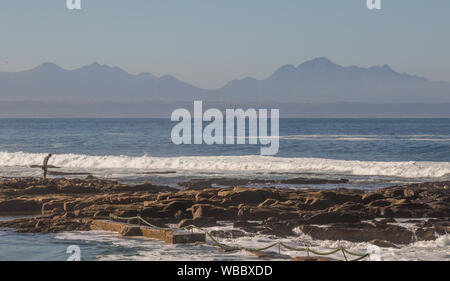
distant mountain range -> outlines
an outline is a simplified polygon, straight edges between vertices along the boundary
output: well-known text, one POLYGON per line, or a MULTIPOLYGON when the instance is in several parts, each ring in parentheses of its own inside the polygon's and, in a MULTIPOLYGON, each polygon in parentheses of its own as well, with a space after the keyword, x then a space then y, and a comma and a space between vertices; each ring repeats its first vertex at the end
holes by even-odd
POLYGON ((111 67, 96 63, 73 70, 66 70, 53 63, 44 63, 33 69, 14 73, 0 72, 0 101, 102 101, 125 102, 152 101, 171 102, 190 101, 197 99, 214 102, 229 102, 233 103, 246 102, 321 103, 349 102, 388 103, 437 103, 450 102, 450 82, 433 82, 425 78, 397 72, 387 65, 365 68, 354 66, 340 66, 325 58, 316 58, 296 66, 292 65, 282 66, 266 79, 260 80, 252 78, 231 81, 221 88, 214 90, 206 90, 188 84, 168 75, 157 77, 149 73, 143 73, 132 75, 118 67, 111 67))
POLYGON ((141 73, 137 75, 132 75, 118 67, 112 67, 95 63, 72 70, 66 70, 53 63, 44 63, 33 69, 14 73, 0 72, 0 100, 31 100, 38 101, 63 100, 119 101, 162 100, 166 101, 183 99, 188 101, 193 97, 206 93, 206 91, 180 81, 170 75, 166 75, 159 78, 149 73, 141 73))
POLYGON ((421 77, 397 73, 388 65, 365 68, 353 66, 346 67, 338 65, 325 58, 317 58, 303 63, 296 67, 292 65, 286 65, 281 67, 265 80, 259 80, 248 78, 229 82, 221 91, 228 97, 258 97, 259 101, 277 100, 283 102, 370 102, 381 103, 414 102, 450 102, 450 83, 442 82, 433 82, 421 77))

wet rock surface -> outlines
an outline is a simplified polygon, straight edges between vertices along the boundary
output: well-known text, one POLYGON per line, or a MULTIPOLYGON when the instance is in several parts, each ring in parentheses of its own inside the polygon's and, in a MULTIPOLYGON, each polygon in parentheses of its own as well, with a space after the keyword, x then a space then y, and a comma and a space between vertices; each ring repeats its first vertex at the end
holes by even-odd
POLYGON ((275 180, 273 179, 249 179, 227 178, 219 178, 197 179, 192 179, 188 181, 178 183, 180 186, 191 189, 200 189, 209 188, 214 186, 218 186, 231 187, 248 185, 257 184, 290 184, 294 185, 305 184, 313 185, 326 184, 344 184, 350 181, 346 179, 335 179, 313 178, 295 177, 295 178, 275 180))
POLYGON ((263 234, 284 237, 293 235, 296 228, 318 240, 345 240, 357 242, 371 242, 376 245, 406 244, 419 240, 433 240, 439 235, 450 233, 450 182, 423 183, 391 187, 368 191, 341 188, 332 190, 259 188, 243 187, 214 188, 210 182, 200 189, 204 182, 196 181, 192 189, 184 190, 150 184, 128 185, 113 181, 89 176, 85 179, 62 179, 6 178, 0 179, 0 215, 19 213, 33 214, 37 217, 0 222, 0 227, 9 227, 21 232, 53 232, 83 230, 89 230, 93 219, 110 219, 110 214, 123 217, 141 216, 154 225, 161 226, 175 224, 179 227, 194 225, 201 227, 216 226, 225 221, 232 223, 236 229, 229 231, 220 230, 213 233, 214 237, 233 238, 249 235, 263 234), (396 223, 398 218, 417 219, 408 221, 416 228, 406 228, 396 223))

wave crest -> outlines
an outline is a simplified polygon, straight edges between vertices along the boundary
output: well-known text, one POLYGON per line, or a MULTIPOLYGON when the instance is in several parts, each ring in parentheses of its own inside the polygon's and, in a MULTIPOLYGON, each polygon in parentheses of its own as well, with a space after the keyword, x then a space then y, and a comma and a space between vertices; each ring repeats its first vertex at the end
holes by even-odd
MULTIPOLYGON (((106 155, 102 156, 94 156, 79 154, 55 154, 51 159, 50 164, 65 168, 104 169, 150 169, 154 170, 165 169, 200 171, 222 171, 245 172, 307 172, 375 176, 385 176, 409 178, 439 178, 450 174, 450 162, 387 162, 371 161, 339 160, 315 158, 291 158, 264 156, 194 156, 172 157, 154 157, 145 155, 140 157, 106 155)), ((46 154, 40 153, 10 152, 0 152, 0 167, 17 166, 27 166, 41 164, 46 154)))

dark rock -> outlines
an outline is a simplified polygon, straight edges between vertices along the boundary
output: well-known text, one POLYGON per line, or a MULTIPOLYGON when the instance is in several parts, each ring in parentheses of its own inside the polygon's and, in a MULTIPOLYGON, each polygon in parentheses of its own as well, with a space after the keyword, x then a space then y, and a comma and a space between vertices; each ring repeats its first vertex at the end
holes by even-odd
POLYGON ((243 203, 246 204, 259 204, 269 198, 272 199, 278 199, 278 194, 270 189, 266 189, 260 188, 262 189, 252 188, 235 188, 231 190, 224 190, 218 192, 218 196, 225 197, 236 205, 243 203))
POLYGON ((51 185, 37 185, 35 186, 31 186, 25 189, 24 192, 28 194, 51 194, 59 192, 57 186, 51 185))
POLYGON ((263 225, 266 227, 258 232, 259 234, 272 235, 279 237, 283 237, 294 236, 295 234, 293 231, 293 229, 303 222, 296 220, 279 221, 278 219, 272 217, 264 221, 263 225))
POLYGON ((175 201, 171 201, 164 205, 163 211, 170 211, 175 212, 178 210, 184 210, 191 207, 193 204, 193 202, 192 201, 182 200, 177 200, 175 201))
POLYGON ((266 230, 266 227, 262 226, 245 226, 241 228, 246 232, 251 233, 257 233, 261 231, 266 230))
POLYGON ((328 211, 331 212, 344 212, 361 210, 365 208, 365 206, 364 205, 360 203, 350 202, 345 202, 345 203, 331 207, 330 207, 328 211))
POLYGON ((381 200, 376 200, 369 203, 368 206, 371 207, 383 207, 391 205, 391 202, 390 202, 386 200, 380 199, 381 200))
POLYGON ((271 198, 270 198, 268 199, 267 199, 263 202, 258 205, 258 207, 261 207, 270 206, 277 203, 279 201, 271 198))
POLYGON ((192 207, 192 215, 194 219, 204 217, 210 217, 219 218, 224 220, 228 219, 232 219, 236 218, 238 210, 234 207, 224 208, 213 205, 207 204, 194 204, 192 207))
POLYGON ((326 209, 335 205, 335 203, 330 200, 326 199, 315 198, 311 198, 306 201, 305 209, 308 210, 321 210, 326 209))
POLYGON ((199 227, 208 227, 215 226, 217 225, 217 221, 215 219, 211 218, 197 218, 195 219, 183 219, 179 222, 177 226, 178 228, 182 228, 187 226, 192 225, 199 227))
POLYGON ((42 205, 34 200, 18 199, 11 199, 9 200, 0 201, 0 212, 4 213, 15 212, 26 212, 24 211, 36 212, 40 210, 42 205))
POLYGON ((378 208, 378 212, 377 212, 380 217, 393 218, 411 218, 415 216, 412 210, 406 208, 398 207, 389 206, 385 207, 382 207, 378 208))
POLYGON ((431 228, 420 228, 416 230, 415 234, 417 238, 418 241, 428 241, 435 240, 436 238, 436 234, 435 229, 431 228))
POLYGON ((105 218, 109 217, 109 212, 104 210, 98 210, 100 211, 96 211, 93 216, 93 218, 105 218))
POLYGON ((286 219, 298 217, 298 213, 286 212, 271 208, 259 207, 244 206, 240 208, 239 209, 237 216, 240 220, 262 220, 271 217, 277 217, 281 219, 286 219))
POLYGON ((414 191, 415 190, 409 189, 404 189, 404 196, 405 198, 409 198, 416 197, 416 195, 414 191))
POLYGON ((294 178, 283 180, 278 181, 278 183, 285 184, 344 184, 349 182, 349 180, 347 179, 337 179, 339 180, 331 179, 330 179, 310 178, 296 177, 298 178, 294 178))
POLYGON ((233 224, 233 226, 234 228, 243 227, 260 226, 262 224, 255 222, 250 222, 245 220, 243 221, 235 221, 233 224))
POLYGON ((120 236, 141 236, 143 235, 140 227, 129 226, 126 226, 122 227, 119 233, 120 236))
POLYGON ((392 243, 387 241, 374 239, 375 240, 371 240, 370 243, 379 247, 386 248, 399 248, 399 247, 392 243))
POLYGON ((213 230, 215 231, 211 231, 210 234, 215 237, 231 239, 233 239, 245 236, 247 235, 242 231, 238 230, 213 230))
POLYGON ((297 178, 285 179, 281 180, 265 179, 250 179, 228 178, 220 178, 198 179, 192 179, 188 181, 179 183, 177 184, 188 189, 196 189, 194 190, 209 188, 215 186, 213 185, 230 187, 243 186, 251 184, 311 184, 309 185, 318 184, 344 184, 350 182, 346 179, 329 179, 311 178, 295 177, 297 178))
POLYGON ((378 221, 381 223, 396 223, 396 220, 392 218, 385 218, 378 221))
POLYGON ((321 196, 331 201, 336 204, 344 204, 350 202, 357 203, 361 203, 362 199, 361 195, 359 194, 355 194, 347 192, 338 192, 334 190, 330 191, 326 190, 325 191, 321 191, 321 196))
POLYGON ((377 193, 367 193, 362 196, 362 200, 364 204, 367 204, 373 201, 385 199, 386 198, 383 194, 377 193))
POLYGON ((360 218, 356 216, 351 214, 328 213, 327 213, 321 213, 314 215, 305 221, 307 222, 305 223, 312 224, 316 224, 321 225, 335 223, 355 223, 360 222, 360 218))
POLYGON ((42 215, 44 215, 49 214, 53 212, 53 210, 61 210, 61 212, 64 212, 64 203, 63 201, 53 200, 48 202, 47 202, 42 205, 42 209, 41 211, 42 215))
POLYGON ((355 224, 337 224, 326 227, 322 227, 307 225, 300 226, 300 229, 306 234, 310 235, 313 239, 324 240, 345 240, 353 242, 368 242, 372 240, 382 240, 397 244, 408 244, 414 241, 414 233, 402 227, 393 225, 375 225, 364 223, 359 223, 355 224))
MULTIPOLYGON (((218 221, 230 221, 247 232, 285 237, 291 235, 293 228, 299 226, 311 232, 311 236, 327 239, 344 239, 370 241, 374 239, 396 243, 406 243, 418 239, 433 239, 434 235, 449 233, 450 193, 450 182, 420 183, 382 188, 372 192, 340 188, 327 190, 274 188, 212 188, 182 191, 173 188, 145 183, 138 185, 129 185, 115 181, 91 177, 86 180, 76 179, 50 178, 46 180, 31 178, 0 178, 0 212, 33 214, 40 210, 40 217, 10 222, 0 222, 0 227, 11 227, 24 232, 52 232, 90 229, 88 225, 93 217, 106 219, 112 214, 127 217, 142 216, 154 225, 163 226, 174 223, 216 226, 218 221), (394 218, 425 218, 432 218, 426 222, 417 222, 417 233, 386 223, 394 222, 394 218), (362 220, 371 220, 381 217, 386 219, 380 222, 361 223, 362 220), (321 224, 328 227, 316 228, 312 224, 321 224), (260 224, 240 221, 264 221, 260 224)), ((239 179, 227 179, 215 180, 208 179, 211 185, 244 183, 239 179)), ((245 179, 249 184, 275 182, 281 180, 245 179)), ((302 177, 284 181, 294 183, 306 183, 302 177)), ((131 223, 140 223, 135 218, 131 223)), ((204 182, 196 181, 204 187, 204 182)))

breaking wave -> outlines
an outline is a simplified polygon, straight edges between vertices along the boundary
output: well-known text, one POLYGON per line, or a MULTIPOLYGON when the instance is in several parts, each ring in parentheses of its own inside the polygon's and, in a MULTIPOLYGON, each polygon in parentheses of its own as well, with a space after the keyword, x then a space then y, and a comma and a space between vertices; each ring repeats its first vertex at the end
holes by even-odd
MULTIPOLYGON (((154 157, 145 155, 140 157, 107 155, 101 156, 94 156, 78 154, 56 154, 51 159, 51 165, 66 168, 97 169, 150 169, 154 170, 171 169, 182 171, 215 171, 246 172, 250 173, 257 172, 303 172, 326 173, 369 176, 384 176, 410 178, 439 178, 450 174, 450 162, 423 162, 419 161, 397 162, 364 161, 348 160, 338 160, 315 158, 292 158, 261 156, 194 156, 172 157, 154 157)), ((39 165, 46 154, 38 153, 12 152, 0 152, 0 167, 5 167, 39 165)))

